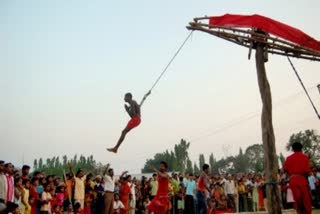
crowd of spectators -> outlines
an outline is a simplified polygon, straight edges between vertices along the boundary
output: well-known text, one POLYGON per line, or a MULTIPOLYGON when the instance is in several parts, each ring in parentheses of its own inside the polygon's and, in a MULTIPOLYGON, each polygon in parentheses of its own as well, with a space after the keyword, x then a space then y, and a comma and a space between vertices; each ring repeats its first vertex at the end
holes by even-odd
MULTIPOLYGON (((95 175, 77 168, 75 173, 73 167, 69 165, 69 171, 65 176, 47 175, 43 172, 35 171, 30 174, 30 166, 24 165, 21 170, 16 170, 11 163, 0 161, 0 213, 15 213, 28 214, 47 213, 58 214, 62 213, 107 214, 123 213, 130 214, 149 213, 146 207, 155 196, 158 188, 157 175, 150 177, 143 176, 138 179, 124 172, 119 176, 115 176, 113 170, 108 163, 101 175, 95 175)), ((205 200, 205 213, 243 212, 266 211, 266 183, 263 175, 255 173, 240 173, 235 175, 228 174, 218 175, 208 175, 208 184, 203 193, 205 200)), ((170 200, 169 213, 177 214, 188 213, 199 213, 199 206, 197 198, 199 175, 176 173, 171 173, 168 193, 170 200)), ((293 196, 288 184, 288 176, 280 171, 278 184, 282 207, 284 209, 293 208, 293 196)), ((314 207, 319 207, 320 187, 319 183, 320 177, 320 168, 314 168, 308 178, 311 193, 314 207)))

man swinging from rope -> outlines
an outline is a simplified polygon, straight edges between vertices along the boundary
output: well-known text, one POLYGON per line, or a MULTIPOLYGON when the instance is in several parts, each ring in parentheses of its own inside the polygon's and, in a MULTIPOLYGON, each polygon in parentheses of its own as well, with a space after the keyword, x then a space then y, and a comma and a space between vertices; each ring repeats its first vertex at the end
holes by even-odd
POLYGON ((126 134, 131 130, 136 127, 141 123, 141 116, 140 107, 142 103, 139 105, 136 101, 132 99, 132 94, 130 93, 126 93, 124 99, 124 101, 128 103, 129 105, 129 106, 126 104, 124 105, 125 109, 131 118, 128 123, 124 130, 123 130, 119 139, 115 147, 106 149, 110 152, 118 153, 117 152, 121 144, 125 138, 126 134))

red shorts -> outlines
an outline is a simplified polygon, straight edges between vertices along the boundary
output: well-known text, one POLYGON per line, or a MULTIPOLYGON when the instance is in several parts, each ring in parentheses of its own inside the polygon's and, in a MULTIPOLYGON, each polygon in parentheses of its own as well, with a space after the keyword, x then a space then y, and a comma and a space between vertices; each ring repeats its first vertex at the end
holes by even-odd
POLYGON ((130 118, 132 119, 128 122, 127 127, 131 129, 132 129, 138 126, 141 122, 141 118, 139 117, 132 117, 134 118, 130 118))

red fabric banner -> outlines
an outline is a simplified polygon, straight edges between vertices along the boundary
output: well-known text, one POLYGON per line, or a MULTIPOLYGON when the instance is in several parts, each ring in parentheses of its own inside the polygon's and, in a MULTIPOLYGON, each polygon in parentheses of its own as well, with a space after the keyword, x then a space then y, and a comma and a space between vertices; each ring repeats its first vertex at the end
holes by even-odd
POLYGON ((272 19, 259 15, 238 15, 226 14, 222 16, 214 16, 209 18, 209 24, 214 26, 227 27, 235 27, 239 28, 243 27, 248 28, 257 28, 261 30, 279 37, 292 42, 306 48, 314 50, 320 52, 320 42, 298 29, 272 19))

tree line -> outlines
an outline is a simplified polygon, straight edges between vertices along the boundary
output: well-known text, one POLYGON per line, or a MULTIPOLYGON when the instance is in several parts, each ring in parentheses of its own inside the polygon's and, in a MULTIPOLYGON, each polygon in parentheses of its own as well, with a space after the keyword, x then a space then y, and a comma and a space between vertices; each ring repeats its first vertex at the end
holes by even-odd
MULTIPOLYGON (((189 150, 190 143, 183 139, 178 144, 174 145, 174 149, 170 151, 168 149, 164 152, 155 154, 153 158, 147 159, 143 169, 142 168, 142 173, 152 172, 153 167, 157 165, 162 159, 167 162, 169 171, 185 172, 190 173, 199 174, 201 168, 204 163, 209 163, 212 174, 228 173, 232 174, 242 172, 254 172, 263 173, 264 169, 264 152, 262 144, 255 144, 246 148, 244 152, 241 146, 237 155, 231 156, 217 160, 212 152, 206 160, 204 154, 200 154, 197 162, 192 163, 189 157, 188 148, 189 150)), ((303 152, 309 156, 312 165, 319 164, 320 156, 320 137, 315 130, 306 130, 291 135, 286 145, 286 150, 290 151, 292 143, 299 141, 304 145, 303 152)), ((280 153, 278 157, 280 163, 282 164, 285 160, 284 154, 280 153)))
MULTIPOLYGON (((199 174, 204 163, 208 163, 212 174, 228 173, 232 174, 242 172, 254 172, 263 173, 264 169, 264 152, 262 144, 255 144, 248 147, 244 150, 240 147, 238 154, 219 159, 216 159, 212 152, 207 158, 203 154, 199 154, 198 161, 192 162, 190 159, 188 150, 191 143, 183 139, 181 139, 179 143, 175 145, 172 150, 166 150, 163 152, 155 154, 153 158, 147 159, 141 171, 143 173, 148 173, 153 172, 153 168, 157 166, 161 160, 168 162, 168 170, 171 171, 199 174)), ((61 160, 59 156, 55 156, 44 160, 43 158, 35 159, 33 163, 33 171, 42 171, 49 175, 56 175, 62 177, 64 172, 68 172, 68 163, 72 164, 75 170, 80 169, 93 172, 95 174, 101 174, 104 168, 102 164, 97 162, 92 155, 86 157, 82 155, 75 155, 69 159, 65 154, 61 160)), ((308 155, 313 165, 320 164, 320 135, 314 130, 306 130, 291 135, 286 145, 286 149, 289 151, 293 143, 297 141, 301 142, 304 145, 303 152, 308 155)), ((285 158, 281 152, 278 157, 280 163, 284 163, 285 158)))
POLYGON ((59 156, 55 156, 51 158, 47 158, 45 161, 41 158, 37 159, 34 160, 33 165, 33 170, 36 171, 44 172, 48 175, 56 175, 60 177, 62 177, 64 173, 69 171, 68 166, 69 162, 72 165, 75 170, 81 169, 85 171, 90 171, 95 174, 101 173, 103 169, 103 165, 101 163, 97 163, 94 159, 93 155, 86 157, 82 155, 80 155, 79 159, 78 157, 77 153, 73 158, 68 159, 67 155, 62 156, 62 160, 61 161, 59 156))

